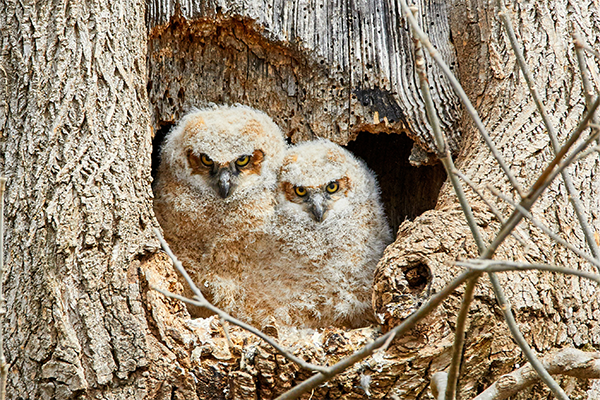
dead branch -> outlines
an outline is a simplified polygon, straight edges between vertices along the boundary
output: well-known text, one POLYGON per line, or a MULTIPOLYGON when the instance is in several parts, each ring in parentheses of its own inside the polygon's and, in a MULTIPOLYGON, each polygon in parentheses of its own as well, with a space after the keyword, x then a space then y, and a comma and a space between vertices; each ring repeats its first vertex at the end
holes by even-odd
POLYGON ((485 260, 478 259, 474 260, 460 261, 455 264, 468 268, 481 271, 492 272, 524 271, 529 270, 538 270, 557 273, 561 273, 567 275, 572 275, 591 280, 597 283, 600 283, 600 275, 584 271, 547 264, 534 264, 501 260, 485 260))
MULTIPOLYGON (((528 68, 522 51, 517 40, 509 15, 503 0, 497 0, 497 5, 500 10, 499 15, 502 21, 518 63, 538 110, 541 116, 551 141, 552 148, 555 154, 558 154, 559 148, 558 135, 551 121, 546 108, 542 101, 532 76, 528 68)), ((593 238, 593 232, 582 209, 582 206, 576 194, 576 190, 569 174, 566 169, 561 172, 563 180, 569 194, 569 199, 571 202, 591 252, 595 258, 600 257, 600 252, 593 238)), ((585 85, 585 76, 582 71, 582 79, 585 85)), ((588 104, 591 105, 591 95, 588 104)))
POLYGON ((445 395, 447 388, 448 377, 448 373, 444 372, 437 372, 432 375, 431 380, 431 387, 432 393, 436 400, 445 400, 446 396, 445 395))
POLYGON ((528 211, 492 187, 487 187, 492 193, 505 201, 517 209, 522 213, 537 227, 556 242, 579 256, 593 265, 600 271, 600 262, 588 255, 586 253, 565 241, 557 234, 551 231, 547 226, 537 219, 528 211))
MULTIPOLYGON (((546 357, 542 359, 542 363, 547 371, 553 375, 564 375, 573 376, 579 378, 596 379, 600 378, 600 353, 596 352, 586 352, 576 349, 568 348, 546 357)), ((539 381, 539 377, 528 363, 526 365, 508 374, 502 376, 494 383, 483 392, 472 400, 499 400, 507 398, 528 387, 539 381)))

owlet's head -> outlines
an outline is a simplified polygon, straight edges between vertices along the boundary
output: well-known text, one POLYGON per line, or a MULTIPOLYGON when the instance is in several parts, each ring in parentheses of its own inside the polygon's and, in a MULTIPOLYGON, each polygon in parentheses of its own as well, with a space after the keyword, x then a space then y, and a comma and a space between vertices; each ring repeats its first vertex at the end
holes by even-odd
POLYGON ((289 149, 284 159, 280 174, 280 197, 279 201, 282 206, 294 209, 298 213, 303 213, 311 218, 316 223, 320 223, 330 218, 348 213, 351 208, 367 198, 378 190, 373 176, 364 163, 342 147, 324 139, 299 144, 289 149))
POLYGON ((193 111, 184 116, 179 123, 167 136, 161 154, 161 168, 168 168, 176 179, 189 185, 190 189, 199 192, 203 195, 230 201, 242 198, 254 190, 273 189, 276 185, 276 175, 284 154, 286 146, 283 135, 278 127, 266 114, 246 106, 221 106, 193 111))

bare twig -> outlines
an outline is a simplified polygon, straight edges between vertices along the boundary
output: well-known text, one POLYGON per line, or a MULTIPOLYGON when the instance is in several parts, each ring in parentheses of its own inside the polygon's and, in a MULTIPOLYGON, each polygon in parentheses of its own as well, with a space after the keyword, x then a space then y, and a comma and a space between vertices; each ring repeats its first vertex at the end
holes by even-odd
POLYGON ((4 316, 6 312, 5 301, 3 290, 4 268, 4 197, 5 187, 7 179, 3 177, 0 177, 0 400, 4 400, 6 395, 6 388, 8 372, 8 367, 4 353, 3 338, 2 330, 4 326, 4 316))
POLYGON ((394 332, 393 334, 389 336, 382 346, 376 351, 381 352, 386 352, 392 342, 396 336, 396 335, 394 332))
POLYGON ((315 388, 359 361, 369 356, 386 342, 391 335, 399 336, 405 333, 411 329, 422 319, 426 316, 451 294, 456 288, 469 279, 478 274, 477 272, 470 271, 462 273, 439 292, 433 296, 416 311, 399 325, 353 354, 330 367, 330 374, 319 373, 308 379, 281 395, 275 400, 285 400, 296 399, 303 394, 315 388))
MULTIPOLYGON (((183 267, 181 263, 173 253, 157 228, 153 229, 160 242, 164 250, 169 256, 178 272, 182 274, 195 295, 197 299, 193 300, 155 287, 153 289, 165 295, 199 307, 203 307, 218 315, 223 320, 238 326, 257 336, 269 344, 289 360, 308 370, 317 371, 324 373, 329 373, 329 368, 309 363, 295 356, 278 344, 275 340, 254 327, 239 320, 231 316, 207 301, 183 267)), ((227 330, 225 335, 228 336, 227 330)))
MULTIPOLYGON (((550 164, 542 173, 526 197, 522 199, 520 205, 528 212, 537 199, 545 189, 564 168, 572 162, 576 155, 586 147, 595 136, 593 135, 576 149, 573 153, 561 163, 559 162, 583 132, 600 101, 600 96, 592 108, 580 123, 578 127, 550 164)), ((557 397, 564 400, 569 399, 564 391, 544 368, 542 364, 531 349, 521 333, 515 320, 511 308, 504 295, 502 288, 496 275, 492 272, 488 273, 493 289, 510 331, 513 337, 536 372, 557 397)), ((518 224, 524 216, 519 210, 515 210, 497 236, 486 250, 481 259, 490 259, 500 245, 518 224)))
POLYGON ((589 79, 587 61, 586 63, 584 48, 584 42, 581 37, 581 36, 577 30, 573 33, 574 39, 574 45, 578 62, 582 83, 584 90, 584 94, 586 102, 588 108, 592 103, 594 90, 592 89, 592 85, 589 79))
POLYGON ((478 114, 458 81, 433 45, 432 45, 427 36, 418 25, 418 23, 407 5, 406 0, 400 0, 403 11, 416 36, 422 43, 425 47, 427 51, 436 62, 449 81, 454 90, 460 98, 464 105, 466 110, 473 120, 477 128, 480 132, 484 140, 494 157, 502 168, 513 187, 522 198, 523 192, 520 185, 506 163, 503 157, 496 147, 484 126, 478 114))
MULTIPOLYGON (((600 97, 599 95, 577 127, 569 137, 567 141, 555 157, 540 175, 530 190, 527 198, 537 198, 561 171, 568 166, 597 136, 598 132, 592 134, 591 140, 587 140, 584 144, 577 147, 570 156, 563 161, 562 160, 569 151, 576 141, 580 138, 582 133, 589 127, 590 120, 594 117, 594 114, 600 104, 600 97), (554 168, 559 164, 559 168, 554 168)), ((524 198, 521 203, 530 201, 524 198)))
POLYGON ((324 373, 328 373, 330 369, 307 362, 295 356, 289 352, 270 337, 259 330, 249 325, 230 316, 226 313, 214 306, 201 301, 188 298, 156 287, 151 288, 164 295, 198 307, 203 307, 208 309, 216 314, 224 320, 242 328, 258 337, 266 342, 286 358, 291 361, 308 370, 316 371, 324 373))
POLYGON ((229 348, 233 348, 233 342, 232 342, 227 321, 222 317, 219 317, 220 323, 224 331, 225 335, 229 348))
MULTIPOLYGON (((573 163, 583 159, 594 153, 599 152, 600 152, 600 145, 596 145, 596 146, 590 148, 585 151, 578 154, 573 161, 573 163)), ((595 128, 598 129, 600 128, 595 128)))
POLYGON ((532 222, 537 227, 552 239, 566 248, 570 250, 593 265, 597 267, 600 272, 600 262, 564 240, 559 236, 553 232, 544 224, 533 216, 530 212, 511 200, 511 199, 498 191, 492 187, 487 188, 494 194, 505 201, 509 204, 514 207, 532 222))
POLYGON ((583 43, 582 44, 582 48, 587 51, 593 55, 597 58, 600 59, 600 52, 583 43))
MULTIPOLYGON (((539 196, 558 174, 563 172, 567 165, 572 161, 572 156, 561 162, 563 158, 582 133, 598 105, 598 100, 591 106, 588 113, 563 147, 559 150, 555 133, 534 87, 531 80, 529 89, 533 89, 534 97, 549 131, 554 133, 552 142, 555 150, 556 156, 534 184, 527 197, 523 198, 522 193, 514 182, 511 173, 503 164, 503 160, 494 151, 493 143, 486 141, 492 152, 503 168, 509 179, 522 198, 520 205, 529 210, 539 196)), ((544 368, 543 364, 539 361, 523 337, 519 330, 509 305, 505 297, 497 277, 491 271, 489 275, 497 298, 512 335, 540 377, 550 388, 558 398, 568 399, 565 393, 544 368)), ((438 63, 453 85, 455 80, 451 73, 446 73, 443 62, 424 34, 419 28, 405 1, 401 0, 401 4, 415 34, 425 45, 431 55, 438 63)), ((498 247, 515 228, 524 216, 519 212, 514 212, 496 238, 482 255, 482 259, 491 258, 498 247)), ((447 380, 446 398, 454 398, 452 383, 456 379, 450 376, 447 380)), ((479 128, 478 117, 475 111, 469 109, 471 105, 466 101, 465 106, 479 128)), ((579 146, 574 153, 575 155, 590 143, 586 141, 583 146, 579 146)), ((578 217, 582 214, 578 204, 574 203, 578 217)), ((582 229, 586 228, 586 220, 580 218, 582 229)), ((461 98, 462 89, 455 89, 461 98)), ((568 174, 563 174, 566 181, 570 181, 568 174)), ((456 86, 461 87, 456 80, 456 86)), ((485 130, 480 129, 483 135, 485 130)), ((483 138, 488 139, 485 133, 483 138)), ((458 357, 453 357, 454 361, 458 357)))
POLYGON ((480 275, 478 275, 468 281, 467 282, 456 324, 455 335, 452 351, 452 359, 446 379, 445 400, 454 400, 456 396, 456 390, 460 369, 465 338, 466 323, 471 302, 473 301, 474 290, 480 275))
MULTIPOLYGON (((457 169, 453 169, 453 173, 463 180, 484 202, 490 209, 491 211, 501 224, 505 224, 505 220, 499 210, 486 198, 478 187, 465 175, 457 169)), ((517 225, 516 230, 511 233, 524 247, 528 247, 529 245, 525 239, 523 233, 517 225)))
POLYGON ((511 309, 510 305, 506 299, 496 274, 489 271, 488 275, 505 320, 508 326, 512 336, 533 368, 537 373, 539 377, 550 389, 558 399, 569 400, 565 392, 552 377, 533 351, 527 342, 519 329, 511 309))
MULTIPOLYGON (((153 228, 154 232, 158 239, 163 249, 171 259, 175 267, 178 271, 184 278, 198 300, 198 302, 207 303, 208 306, 212 306, 205 298, 201 292, 197 287, 181 263, 174 254, 160 232, 157 228, 153 228)), ((204 308, 204 305, 200 306, 204 308)))
POLYGON ((491 272, 525 271, 530 270, 538 270, 559 273, 576 276, 591 280, 600 284, 600 275, 584 271, 547 264, 535 264, 502 260, 489 260, 473 259, 475 260, 457 261, 456 265, 462 266, 471 269, 480 271, 491 272))
MULTIPOLYGON (((519 345, 527 358, 544 381, 559 398, 567 399, 566 395, 562 389, 545 370, 527 343, 519 330, 509 305, 505 297, 500 284, 495 274, 489 273, 493 288, 512 335, 519 345)), ((577 130, 578 133, 573 135, 561 151, 557 151, 557 155, 547 170, 541 176, 533 187, 527 200, 522 198, 522 202, 528 202, 530 208, 546 186, 538 184, 543 179, 553 178, 551 173, 578 137, 583 129, 581 131, 577 130), (541 189, 538 193, 537 189, 541 189)), ((416 21, 407 6, 405 0, 400 1, 415 36, 424 43, 431 55, 438 63, 443 70, 444 63, 428 40, 425 34, 421 32, 416 21)), ((453 360, 449 376, 446 396, 449 400, 454 398, 454 392, 459 360, 462 348, 461 343, 463 338, 456 335, 453 360)), ((504 228, 511 226, 506 230, 501 230, 497 238, 486 250, 481 258, 491 258, 499 245, 503 242, 508 234, 512 232, 522 218, 521 214, 513 214, 504 228)), ((465 294, 464 303, 461 307, 461 313, 468 309, 470 299, 465 294)), ((510 171, 506 167, 505 172, 521 196, 523 192, 518 189, 518 185, 512 180, 510 171)), ((473 108, 471 115, 478 126, 478 116, 473 108)), ((427 108, 428 85, 423 91, 427 108)), ((493 154, 495 148, 490 139, 488 144, 493 154)), ((495 155, 500 165, 504 167, 502 158, 495 155)), ((456 92, 463 92, 456 80, 456 92)), ((455 81, 453 74, 447 74, 451 82, 455 81)), ((587 122, 585 118, 580 127, 586 126, 587 122)), ((456 176, 452 172, 453 168, 449 170, 450 176, 456 176)), ((485 138, 488 133, 480 129, 485 138)), ((464 328, 464 325, 457 324, 457 328, 464 328)), ((464 102, 468 109, 471 103, 464 102)), ((418 72, 420 63, 416 63, 418 72)), ((431 123, 433 118, 429 117, 431 123)), ((593 110, 588 116, 593 114, 593 110)), ((428 112, 428 116, 433 113, 428 112)))
MULTIPOLYGON (((443 165, 454 189, 470 229, 478 247, 480 255, 486 247, 469 203, 458 177, 452 173, 455 169, 445 136, 442 132, 430 92, 425 69, 425 61, 420 40, 413 26, 412 32, 414 37, 415 59, 415 64, 420 84, 421 93, 423 97, 429 122, 432 128, 439 158, 443 165)), ((473 297, 473 292, 480 275, 476 275, 468 281, 461 305, 461 310, 457 318, 451 365, 446 382, 445 396, 449 400, 454 400, 464 343, 464 335, 468 313, 473 297)), ((416 14, 416 8, 411 8, 412 12, 416 14)))
MULTIPOLYGON (((562 389, 544 369, 519 330, 509 305, 505 297, 500 284, 495 274, 489 273, 494 291, 503 312, 511 333, 530 362, 544 381, 559 398, 564 399, 568 398, 562 389)), ((463 339, 462 335, 456 335, 453 361, 448 379, 446 396, 449 400, 454 398, 454 392, 459 360, 462 348, 461 343, 463 339)), ((580 125, 581 130, 577 130, 564 147, 560 151, 556 151, 557 155, 549 167, 536 183, 540 182, 542 178, 553 179, 551 172, 579 136, 593 111, 593 109, 580 125)), ((424 33, 420 32, 417 24, 405 1, 401 0, 406 16, 410 23, 414 35, 425 44, 432 56, 443 69, 443 61, 437 59, 435 50, 428 41, 424 33)), ((482 254, 482 258, 491 258, 499 245, 504 241, 508 233, 511 233, 523 216, 521 214, 512 220, 513 225, 505 232, 501 231, 495 242, 482 254)), ((547 185, 534 185, 529 196, 530 207, 547 185)), ((430 122, 436 122, 431 118, 428 103, 428 85, 423 92, 430 122)), ((465 294, 464 303, 461 307, 461 313, 463 317, 468 309, 469 299, 465 294)), ((471 115, 477 124, 478 115, 474 111, 471 115)), ((512 183, 510 171, 506 169, 505 171, 512 183)), ((464 328, 464 320, 460 326, 457 320, 457 328, 464 328)), ((501 166, 503 162, 502 157, 496 157, 501 166)), ((513 184, 520 194, 522 194, 517 185, 513 184)), ((449 80, 454 80, 450 72, 449 80)), ((416 62, 417 72, 420 64, 416 62)), ((490 147, 493 153, 493 142, 490 147)), ((431 124, 435 132, 435 124, 431 124)), ((461 85, 456 82, 458 87, 461 85)), ((420 72, 420 76, 424 73, 420 72)))
MULTIPOLYGON (((481 235, 470 206, 459 180, 452 172, 455 169, 453 161, 440 126, 436 111, 430 93, 424 66, 425 62, 421 44, 419 37, 415 41, 415 62, 416 68, 419 78, 421 91, 424 101, 427 113, 428 119, 432 128, 438 153, 438 157, 442 162, 456 194, 472 234, 481 253, 486 247, 481 235)), ((413 35, 417 36, 413 26, 413 35)))
MULTIPOLYGON (((559 351, 558 353, 545 357, 542 362, 543 366, 550 374, 557 375, 564 375, 573 376, 579 378, 596 379, 600 378, 600 353, 595 352, 590 353, 575 349, 569 348, 559 351)), ((531 370, 531 366, 528 364, 512 372, 502 376, 493 384, 472 400, 501 400, 509 397, 530 386, 540 380, 531 370)))
MULTIPOLYGON (((582 133, 588 126, 589 121, 600 103, 600 96, 598 96, 592 107, 569 138, 558 154, 550 163, 540 175, 530 190, 528 195, 520 201, 520 206, 529 211, 541 194, 552 182, 556 176, 574 160, 577 155, 587 147, 597 134, 591 136, 582 144, 568 157, 561 163, 562 159, 582 133)), ((492 242, 486 251, 491 252, 490 256, 480 258, 490 258, 500 245, 518 224, 524 216, 520 211, 515 210, 508 219, 497 236, 492 242)))
MULTIPOLYGON (((504 4, 504 0, 497 0, 497 4, 500 10, 499 15, 502 21, 518 63, 538 110, 541 116, 550 138, 553 151, 557 155, 560 147, 557 134, 539 94, 537 88, 526 63, 525 59, 518 42, 507 10, 504 4)), ((561 173, 571 202, 593 257, 598 258, 600 254, 598 247, 595 242, 593 233, 588 223, 587 218, 578 199, 575 187, 567 171, 563 170, 561 173)))

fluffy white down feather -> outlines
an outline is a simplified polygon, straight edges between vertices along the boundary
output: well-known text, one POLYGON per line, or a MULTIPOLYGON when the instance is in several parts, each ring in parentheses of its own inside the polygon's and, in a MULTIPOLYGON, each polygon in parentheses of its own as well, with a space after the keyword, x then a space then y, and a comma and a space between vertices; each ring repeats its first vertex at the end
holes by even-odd
MULTIPOLYGON (((304 143, 287 149, 282 132, 267 115, 249 107, 237 105, 212 107, 192 111, 184 117, 165 139, 156 182, 154 208, 167 240, 205 296, 216 305, 238 318, 261 327, 275 320, 281 325, 300 328, 317 328, 329 326, 360 327, 374 321, 371 305, 372 280, 376 264, 392 238, 379 197, 379 189, 374 175, 365 164, 343 148, 325 140, 304 143), (191 151, 196 157, 207 155, 216 163, 226 165, 259 149, 265 155, 255 173, 240 173, 231 194, 223 199, 216 191, 210 175, 196 173, 188 158, 191 151), (317 222, 302 201, 288 201, 282 185, 313 187, 319 190, 332 181, 343 181, 343 189, 334 195, 326 195, 328 208, 323 221, 317 222)), ((195 316, 208 316, 196 309, 195 316)))
POLYGON ((286 271, 289 276, 286 280, 298 282, 303 286, 289 290, 296 295, 287 311, 292 315, 295 307, 312 311, 314 320, 307 325, 314 327, 334 325, 352 327, 364 326, 374 320, 371 303, 371 293, 374 270, 385 248, 393 239, 380 199, 380 193, 374 173, 360 160, 343 148, 329 141, 323 139, 300 144, 288 150, 281 169, 273 234, 283 255, 282 260, 289 262, 290 267, 286 271), (290 201, 283 187, 287 183, 293 186, 321 189, 331 182, 341 180, 347 183, 343 193, 331 195, 326 216, 320 223, 312 216, 307 203, 298 198, 290 201))
MULTIPOLYGON (((154 187, 155 196, 154 209, 167 241, 207 298, 216 305, 248 322, 258 323, 263 314, 273 312, 269 306, 262 312, 264 277, 258 271, 263 269, 267 237, 274 211, 277 176, 286 147, 283 135, 275 123, 264 113, 245 106, 218 106, 192 111, 182 118, 165 139, 161 154, 161 162, 154 187), (197 157, 204 154, 217 164, 232 165, 239 157, 252 154, 258 150, 264 155, 259 165, 235 174, 235 186, 227 197, 223 198, 215 189, 215 180, 207 168, 204 173, 195 173, 189 159, 190 152, 197 157)), ((195 316, 207 316, 202 310, 191 310, 195 316)), ((191 291, 186 288, 185 295, 191 295, 191 291)))

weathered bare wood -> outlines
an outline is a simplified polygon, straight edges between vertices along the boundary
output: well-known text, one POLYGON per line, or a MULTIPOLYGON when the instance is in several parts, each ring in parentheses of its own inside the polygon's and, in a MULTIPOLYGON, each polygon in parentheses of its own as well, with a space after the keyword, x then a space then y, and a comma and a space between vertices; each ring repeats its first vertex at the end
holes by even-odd
MULTIPOLYGON (((600 378, 600 354, 596 352, 587 353, 579 350, 567 348, 557 353, 547 356, 543 361, 545 367, 551 374, 559 374, 570 375, 579 378, 600 378)), ((529 364, 526 365, 511 373, 500 377, 497 381, 473 400, 501 400, 509 397, 519 392, 539 379, 529 364)))
MULTIPOLYGON (((171 122, 192 106, 202 106, 209 102, 238 102, 259 106, 272 117, 295 142, 319 136, 329 138, 341 144, 354 140, 359 132, 407 132, 422 151, 433 152, 435 148, 418 88, 411 42, 407 28, 396 2, 381 0, 367 2, 350 0, 320 1, 193 1, 155 0, 148 3, 148 25, 151 29, 150 52, 150 99, 153 104, 155 126, 171 122)), ((460 115, 456 98, 436 65, 430 63, 426 68, 443 127, 447 131, 452 151, 457 151, 460 137, 457 121, 460 115)), ((422 22, 447 62, 454 67, 456 62, 447 20, 448 6, 444 1, 420 2, 422 22)), ((411 161, 418 163, 432 163, 428 156, 419 159, 417 150, 411 161)))

